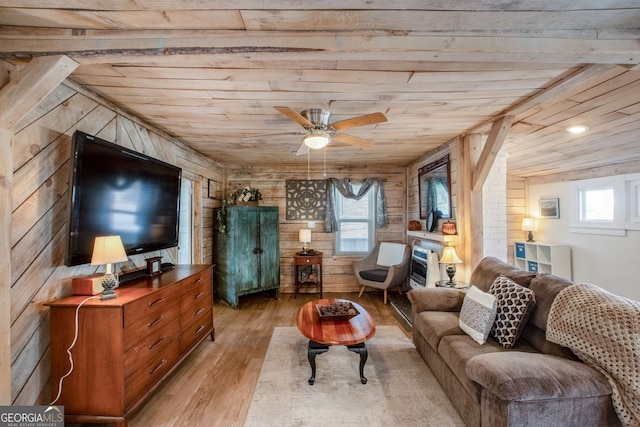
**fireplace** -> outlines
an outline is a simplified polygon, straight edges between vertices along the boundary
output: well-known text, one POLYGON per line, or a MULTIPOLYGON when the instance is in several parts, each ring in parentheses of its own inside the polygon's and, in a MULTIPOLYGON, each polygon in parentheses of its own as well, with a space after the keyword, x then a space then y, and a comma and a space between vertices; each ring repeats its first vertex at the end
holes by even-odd
POLYGON ((436 281, 441 279, 441 267, 438 262, 439 257, 437 252, 415 244, 412 248, 412 252, 409 276, 409 286, 413 289, 428 287, 434 287, 436 281))
POLYGON ((426 287, 428 282, 429 264, 429 260, 430 250, 417 246, 413 246, 411 259, 409 279, 410 279, 410 287, 414 289, 426 287))

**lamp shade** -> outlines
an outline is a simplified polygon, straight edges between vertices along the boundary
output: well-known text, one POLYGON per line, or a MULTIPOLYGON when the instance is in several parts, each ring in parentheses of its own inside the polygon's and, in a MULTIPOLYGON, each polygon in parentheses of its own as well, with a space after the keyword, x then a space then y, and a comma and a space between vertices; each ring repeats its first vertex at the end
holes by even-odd
POLYGON ((458 264, 463 262, 457 255, 454 247, 446 247, 443 249, 443 253, 439 263, 444 264, 458 264))
POLYGON ((127 261, 127 257, 121 238, 117 234, 112 236, 99 236, 95 238, 93 252, 91 261, 91 265, 98 265, 114 263, 127 261))
POLYGON ((306 243, 312 242, 311 241, 311 230, 309 229, 303 229, 299 230, 299 242, 306 243))
POLYGON ((522 221, 522 230, 525 231, 538 231, 538 220, 534 218, 528 218, 524 217, 522 221))
POLYGON ((303 143, 310 148, 315 149, 319 149, 325 147, 329 142, 331 136, 326 133, 320 129, 313 129, 310 134, 303 138, 303 143))

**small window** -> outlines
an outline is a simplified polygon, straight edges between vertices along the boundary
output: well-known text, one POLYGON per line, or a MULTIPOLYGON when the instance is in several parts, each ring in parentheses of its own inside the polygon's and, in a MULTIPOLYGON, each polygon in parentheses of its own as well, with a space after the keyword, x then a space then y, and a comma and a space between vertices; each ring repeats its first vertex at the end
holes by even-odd
MULTIPOLYGON (((359 200, 345 198, 337 189, 333 189, 336 202, 336 220, 338 224, 338 230, 335 235, 335 253, 339 255, 354 254, 366 254, 373 248, 375 239, 375 188, 373 185, 370 190, 359 200)), ((353 184, 353 190, 356 194, 359 189, 359 185, 353 184)))
POLYGON ((622 176, 599 178, 570 182, 570 188, 572 195, 570 227, 572 232, 579 233, 612 235, 619 236, 625 236, 625 221, 626 211, 625 182, 622 176))
POLYGON ((580 203, 580 221, 611 223, 614 221, 614 187, 607 187, 609 188, 593 189, 588 189, 580 190, 579 205, 580 203))

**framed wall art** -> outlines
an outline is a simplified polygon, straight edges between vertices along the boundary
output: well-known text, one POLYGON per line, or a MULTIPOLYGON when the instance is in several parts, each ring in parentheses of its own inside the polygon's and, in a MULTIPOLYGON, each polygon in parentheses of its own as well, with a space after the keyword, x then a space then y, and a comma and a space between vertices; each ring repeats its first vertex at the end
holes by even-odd
POLYGON ((326 196, 327 184, 326 180, 286 180, 286 220, 318 220, 323 221, 325 217, 326 196))
POLYGON ((543 199, 539 199, 539 204, 540 218, 560 218, 559 207, 559 198, 545 198, 543 199))

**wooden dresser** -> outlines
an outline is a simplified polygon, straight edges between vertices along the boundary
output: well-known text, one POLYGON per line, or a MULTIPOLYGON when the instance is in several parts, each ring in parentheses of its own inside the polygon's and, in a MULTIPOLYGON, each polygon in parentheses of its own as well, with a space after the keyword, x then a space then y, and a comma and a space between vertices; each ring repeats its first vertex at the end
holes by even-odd
MULTIPOLYGON (((78 339, 72 350, 74 368, 71 374, 63 380, 61 397, 53 404, 64 405, 66 422, 85 422, 114 423, 119 427, 127 427, 127 417, 140 406, 193 349, 209 335, 214 340, 212 277, 212 265, 180 265, 158 276, 145 278, 124 285, 116 290, 117 298, 103 301, 99 297, 86 301, 78 311, 78 339)), ((74 339, 76 309, 88 296, 73 296, 49 302, 50 315, 52 379, 52 399, 57 398, 59 379, 68 372, 70 365, 66 351, 74 339)))

